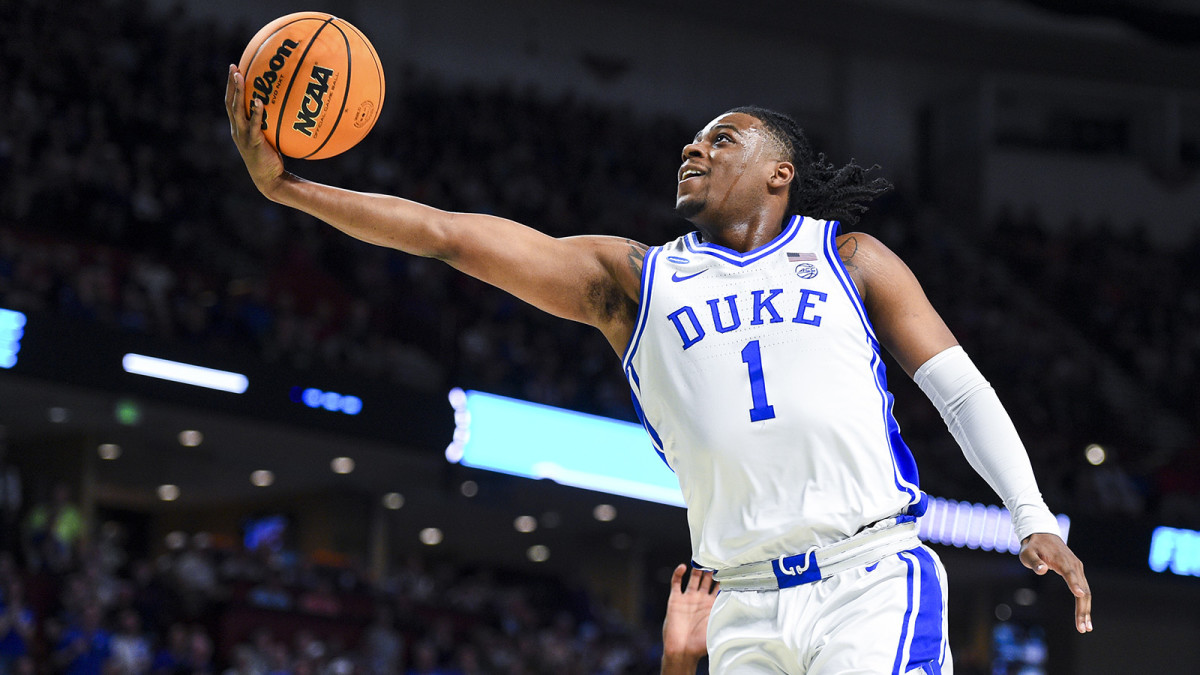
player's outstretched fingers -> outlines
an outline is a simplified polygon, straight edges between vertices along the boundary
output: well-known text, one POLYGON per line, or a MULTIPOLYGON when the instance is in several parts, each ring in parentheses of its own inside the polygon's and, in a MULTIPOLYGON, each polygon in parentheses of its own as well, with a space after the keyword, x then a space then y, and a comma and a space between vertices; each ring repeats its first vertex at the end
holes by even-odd
POLYGON ((1075 600, 1075 626, 1078 632, 1083 633, 1092 631, 1091 606, 1091 591, 1085 575, 1082 563, 1058 536, 1047 534, 1033 534, 1023 542, 1020 557, 1023 563, 1038 574, 1044 574, 1050 569, 1062 576, 1075 600))
MULTIPOLYGON (((264 112, 263 102, 260 99, 254 98, 251 103, 251 111, 247 127, 248 131, 253 132, 261 129, 264 112)), ((259 145, 266 139, 263 133, 250 133, 248 141, 253 145, 259 145)))
POLYGON ((1070 578, 1067 581, 1072 592, 1076 599, 1076 622, 1077 630, 1081 633, 1091 632, 1093 629, 1091 614, 1091 602, 1092 596, 1086 580, 1081 578, 1078 583, 1070 578))
POLYGON ((683 564, 679 564, 674 570, 671 581, 671 590, 672 594, 680 592, 680 590, 683 578, 687 571, 687 566, 683 564))
POLYGON ((231 64, 228 69, 226 90, 225 95, 225 105, 228 115, 235 97, 236 83, 234 75, 237 67, 231 64))
POLYGON ((1075 620, 1077 632, 1084 633, 1092 631, 1091 606, 1092 597, 1089 585, 1084 572, 1082 563, 1065 545, 1061 561, 1056 561, 1054 568, 1063 578, 1067 584, 1070 591, 1075 598, 1075 620))
POLYGON ((1052 557, 1048 562, 1051 568, 1062 576, 1072 594, 1075 598, 1075 624, 1078 632, 1083 633, 1092 631, 1091 608, 1091 591, 1084 572, 1082 563, 1065 545, 1061 545, 1061 550, 1055 550, 1052 557))
POLYGON ((237 114, 241 106, 237 103, 242 100, 242 85, 240 75, 234 65, 230 64, 225 95, 225 104, 227 115, 230 121, 231 133, 236 141, 244 125, 245 114, 237 114))
POLYGON ((243 102, 244 98, 245 79, 235 66, 230 65, 225 101, 233 140, 256 187, 269 198, 273 198, 273 194, 286 181, 282 157, 266 140, 266 136, 261 130, 264 117, 264 107, 261 100, 256 97, 251 101, 250 114, 246 115, 243 102))

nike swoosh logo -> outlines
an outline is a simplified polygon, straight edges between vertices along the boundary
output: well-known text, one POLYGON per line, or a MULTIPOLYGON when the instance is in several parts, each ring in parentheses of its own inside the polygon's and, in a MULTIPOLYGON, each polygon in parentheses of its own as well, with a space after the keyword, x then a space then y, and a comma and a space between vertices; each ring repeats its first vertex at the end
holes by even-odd
POLYGON ((680 276, 678 272, 673 273, 671 280, 674 282, 681 282, 699 275, 707 271, 707 269, 703 269, 699 271, 689 275, 684 276, 680 276))

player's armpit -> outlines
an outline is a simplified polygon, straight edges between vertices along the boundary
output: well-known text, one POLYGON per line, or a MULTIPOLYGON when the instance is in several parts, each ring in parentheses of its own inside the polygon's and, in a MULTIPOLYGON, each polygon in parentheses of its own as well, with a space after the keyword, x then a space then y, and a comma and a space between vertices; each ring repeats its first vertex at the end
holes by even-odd
POLYGON ((929 301, 918 281, 906 264, 893 252, 871 235, 855 232, 838 237, 839 251, 848 270, 854 274, 869 317, 880 342, 892 355, 910 377, 930 358, 958 342, 929 301), (853 253, 851 262, 845 262, 847 252, 853 253), (852 263, 856 269, 849 270, 852 263))

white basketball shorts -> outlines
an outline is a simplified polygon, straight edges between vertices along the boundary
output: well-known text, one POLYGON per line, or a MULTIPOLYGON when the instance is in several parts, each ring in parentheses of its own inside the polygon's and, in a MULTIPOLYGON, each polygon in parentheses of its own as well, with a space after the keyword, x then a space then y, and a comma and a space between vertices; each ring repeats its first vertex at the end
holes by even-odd
POLYGON ((936 554, 925 545, 884 557, 876 563, 842 572, 826 579, 781 590, 758 591, 721 589, 713 607, 708 628, 709 672, 719 675, 781 674, 794 675, 860 675, 902 674, 953 675, 953 665, 947 642, 946 593, 945 569, 936 554))

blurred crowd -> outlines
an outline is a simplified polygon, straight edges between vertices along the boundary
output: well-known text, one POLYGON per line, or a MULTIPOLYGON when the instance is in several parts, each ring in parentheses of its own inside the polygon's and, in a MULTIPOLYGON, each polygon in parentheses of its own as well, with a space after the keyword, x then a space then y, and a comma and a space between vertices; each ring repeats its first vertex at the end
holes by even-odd
MULTIPOLYGON (((0 61, 9 93, 0 124, 0 306, 30 313, 54 313, 205 348, 246 353, 287 368, 330 368, 439 394, 453 384, 625 419, 634 416, 615 357, 599 332, 546 315, 442 265, 359 243, 310 218, 268 202, 255 192, 234 150, 220 102, 227 68, 257 27, 224 25, 149 9, 137 0, 78 3, 16 0, 0 4, 0 61)), ((1115 363, 1153 402, 1192 425, 1200 410, 1194 386, 1200 361, 1200 286, 1191 264, 1200 240, 1181 250, 1163 250, 1137 232, 1125 235, 1091 222, 1052 228, 1033 213, 1001 215, 992 227, 956 228, 934 205, 914 203, 903 187, 879 200, 861 225, 906 259, 948 324, 992 382, 1021 431, 1050 506, 1058 511, 1159 517, 1177 525, 1200 527, 1200 469, 1196 444, 1153 453, 1119 401, 1104 394, 1102 363, 1115 363), (1109 448, 1109 462, 1098 468, 1085 462, 1083 448, 1091 442, 1109 448), (981 254, 1008 272, 998 277, 978 262, 981 254)), ((373 589, 354 581, 362 632, 354 646, 314 638, 287 643, 269 632, 248 632, 222 654, 213 605, 316 616, 346 609, 270 561, 190 546, 154 560, 88 548, 63 569, 46 550, 24 570, 5 557, 0 635, 4 672, 28 672, 31 660, 6 656, 17 643, 66 673, 117 662, 126 672, 211 672, 221 664, 232 673, 287 672, 621 672, 623 664, 648 664, 646 637, 576 611, 550 613, 530 601, 528 587, 502 585, 484 573, 461 576, 409 571, 373 589), (401 626, 432 588, 463 605, 420 626, 401 626)), ((422 73, 391 71, 383 117, 366 142, 339 158, 289 166, 307 177, 354 189, 403 195, 445 209, 492 213, 528 223, 552 235, 613 234, 656 244, 687 231, 670 211, 678 152, 695 131, 683 123, 500 84, 485 88, 448 85, 422 73)), ((897 415, 922 469, 923 487, 942 496, 995 503, 919 390, 892 365, 897 415)))
POLYGON ((1200 415, 1200 399, 1194 385, 1200 372, 1200 274, 1196 274, 1194 262, 1200 253, 1200 222, 1189 244, 1172 251, 1152 244, 1146 222, 1126 231, 1117 231, 1107 222, 1087 223, 1078 217, 1053 229, 1032 209, 1017 216, 1010 208, 998 214, 988 246, 1007 263, 1021 283, 1043 294, 1054 309, 1121 364, 1153 393, 1156 401, 1191 419, 1200 415))
POLYGON ((160 555, 138 555, 130 548, 125 527, 107 520, 89 540, 81 529, 82 518, 66 486, 59 484, 51 497, 33 507, 19 529, 20 547, 0 552, 0 674, 68 673, 72 675, 171 675, 217 673, 224 675, 415 675, 656 673, 662 649, 653 631, 631 625, 584 594, 551 580, 411 558, 386 578, 370 581, 349 560, 304 558, 282 547, 264 545, 251 549, 240 543, 202 533, 171 532, 160 555))
MULTIPOLYGON (((985 246, 1005 263, 1016 285, 1044 300, 1046 307, 1118 368, 1134 385, 1121 396, 1137 400, 1135 418, 1127 421, 1124 433, 1106 435, 1103 440, 1118 440, 1113 446, 1120 463, 1087 473, 1099 481, 1092 488, 1096 502, 1111 501, 1121 506, 1111 509, 1133 515, 1150 514, 1165 522, 1200 527, 1200 444, 1197 440, 1196 420, 1200 419, 1200 392, 1195 385, 1200 374, 1200 278, 1193 260, 1200 254, 1200 223, 1194 224, 1189 242, 1174 249, 1152 243, 1146 222, 1118 232, 1109 221, 1088 223, 1077 217, 1065 223, 1048 223, 1032 208, 1018 214, 1009 208, 999 213, 985 246), (1146 411, 1162 410, 1186 429, 1185 441, 1173 447, 1154 447, 1154 428, 1159 417, 1146 411), (1114 485, 1108 481, 1120 469, 1124 480, 1114 485)), ((1098 392, 1079 391, 1082 403, 1089 404, 1100 396, 1098 392)))

